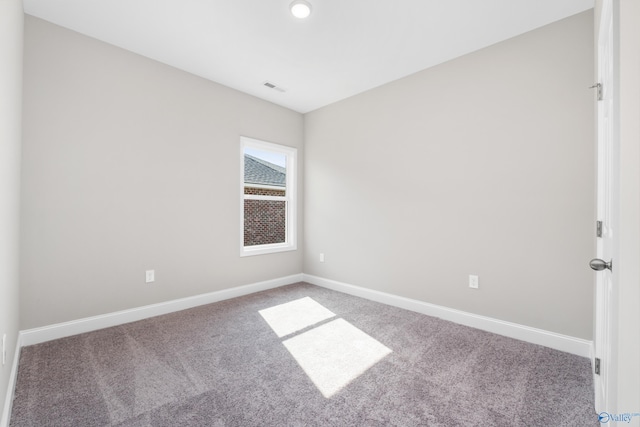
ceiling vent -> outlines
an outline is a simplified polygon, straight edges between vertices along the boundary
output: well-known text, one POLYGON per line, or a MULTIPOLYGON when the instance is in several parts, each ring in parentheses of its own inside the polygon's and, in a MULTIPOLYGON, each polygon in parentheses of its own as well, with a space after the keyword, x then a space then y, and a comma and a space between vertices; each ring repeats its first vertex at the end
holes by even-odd
POLYGON ((273 89, 277 91, 283 93, 287 90, 271 82, 267 81, 263 83, 263 85, 271 89, 273 89))

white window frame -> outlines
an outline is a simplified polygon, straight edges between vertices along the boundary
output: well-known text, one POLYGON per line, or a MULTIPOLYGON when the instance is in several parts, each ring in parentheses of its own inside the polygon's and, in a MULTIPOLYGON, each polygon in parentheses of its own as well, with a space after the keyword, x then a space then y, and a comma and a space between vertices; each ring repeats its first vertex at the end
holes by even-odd
POLYGON ((297 250, 297 222, 296 218, 297 192, 296 188, 297 174, 297 149, 295 148, 241 136, 240 141, 240 251, 240 257, 297 250), (244 194, 244 151, 248 147, 285 155, 286 161, 286 187, 285 196, 261 196, 244 194), (251 200, 282 200, 286 202, 285 242, 279 243, 249 246, 244 246, 244 201, 251 200))

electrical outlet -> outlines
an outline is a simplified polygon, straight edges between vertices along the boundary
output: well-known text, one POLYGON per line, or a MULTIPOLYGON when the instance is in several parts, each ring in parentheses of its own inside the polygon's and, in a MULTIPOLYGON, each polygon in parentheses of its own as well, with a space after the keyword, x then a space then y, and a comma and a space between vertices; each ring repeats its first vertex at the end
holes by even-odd
POLYGON ((3 334, 2 341, 2 365, 4 366, 6 362, 6 338, 7 338, 6 334, 3 334))
POLYGON ((147 270, 146 273, 146 283, 150 283, 155 281, 155 270, 147 270))
POLYGON ((320 253, 319 260, 322 264, 323 263, 325 262, 325 258, 324 253, 320 253))
POLYGON ((469 275, 469 287, 474 289, 478 289, 479 287, 479 277, 476 275, 469 275))

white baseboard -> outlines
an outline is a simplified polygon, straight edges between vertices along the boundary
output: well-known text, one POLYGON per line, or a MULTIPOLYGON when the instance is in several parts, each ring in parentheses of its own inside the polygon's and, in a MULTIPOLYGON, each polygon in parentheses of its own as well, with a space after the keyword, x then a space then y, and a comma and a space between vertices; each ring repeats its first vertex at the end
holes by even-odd
POLYGON ((20 332, 21 345, 26 346, 87 332, 123 324, 190 308, 233 298, 302 281, 302 273, 284 277, 218 291, 145 306, 67 322, 26 330, 20 332))
POLYGON ((17 378, 19 360, 22 344, 20 335, 18 335, 16 345, 14 356, 8 383, 4 405, 0 420, 0 427, 7 427, 9 426, 14 394, 17 378))
POLYGON ((303 273, 303 281, 312 284, 385 304, 436 317, 456 323, 490 332, 584 357, 592 357, 592 341, 581 339, 539 329, 466 312, 411 299, 315 276, 303 273))
POLYGON ((344 283, 307 274, 297 274, 280 278, 170 301, 112 313, 21 331, 18 337, 4 407, 0 421, 0 427, 8 427, 16 384, 20 351, 22 347, 131 322, 254 293, 303 281, 315 285, 389 305, 440 318, 460 324, 581 356, 592 358, 594 344, 590 341, 474 314, 344 283))

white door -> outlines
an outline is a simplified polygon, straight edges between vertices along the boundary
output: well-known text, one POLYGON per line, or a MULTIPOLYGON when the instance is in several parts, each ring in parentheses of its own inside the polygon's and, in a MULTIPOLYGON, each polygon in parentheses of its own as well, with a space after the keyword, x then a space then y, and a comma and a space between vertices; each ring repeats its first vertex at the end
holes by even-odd
POLYGON ((598 37, 598 81, 600 85, 597 89, 599 93, 597 104, 597 220, 601 222, 601 237, 597 237, 597 258, 591 263, 593 269, 600 269, 596 273, 596 299, 594 348, 595 346, 594 375, 596 413, 612 410, 613 406, 611 402, 615 372, 611 353, 613 334, 612 330, 616 288, 616 266, 614 256, 617 228, 617 169, 619 152, 617 141, 617 99, 615 81, 615 32, 612 0, 604 0, 598 37))

